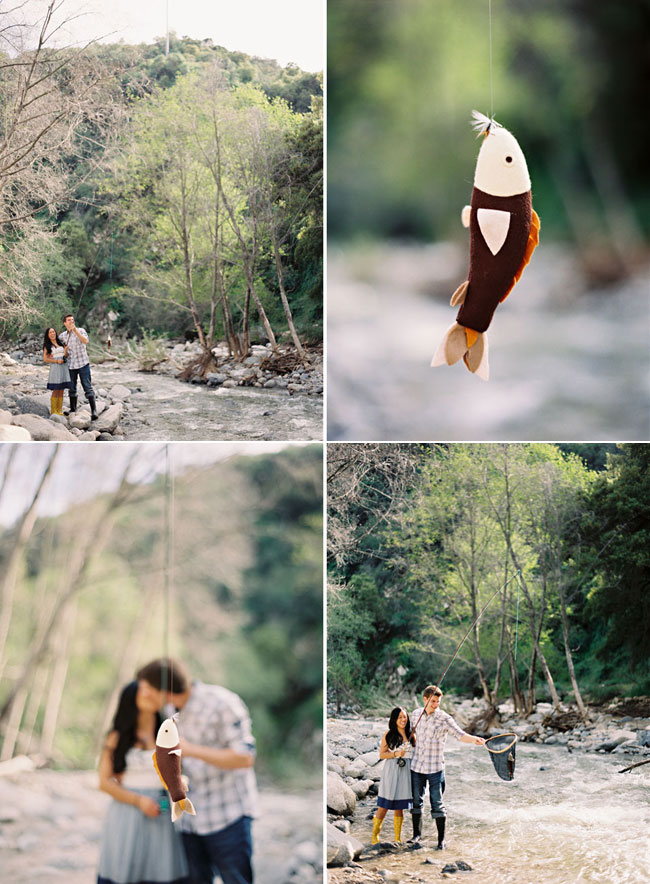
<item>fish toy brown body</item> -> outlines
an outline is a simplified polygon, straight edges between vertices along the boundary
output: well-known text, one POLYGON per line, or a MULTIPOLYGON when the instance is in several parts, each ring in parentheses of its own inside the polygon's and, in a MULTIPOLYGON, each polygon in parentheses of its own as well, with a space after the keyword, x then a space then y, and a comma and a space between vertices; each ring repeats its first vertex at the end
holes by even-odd
POLYGON ((173 719, 169 718, 162 723, 158 731, 153 759, 154 766, 163 784, 169 793, 171 801, 171 817, 173 822, 178 821, 184 812, 195 816, 196 812, 186 793, 181 775, 181 757, 180 740, 177 728, 173 719))
POLYGON ((487 331, 498 305, 506 299, 521 275, 539 241, 540 221, 532 207, 531 186, 525 158, 514 136, 498 123, 474 111, 475 126, 485 138, 478 157, 470 206, 465 206, 461 216, 463 225, 470 228, 470 265, 468 277, 453 294, 450 302, 452 306, 461 305, 455 323, 448 329, 432 361, 432 366, 455 363, 462 357, 468 369, 486 380, 489 376, 487 331))

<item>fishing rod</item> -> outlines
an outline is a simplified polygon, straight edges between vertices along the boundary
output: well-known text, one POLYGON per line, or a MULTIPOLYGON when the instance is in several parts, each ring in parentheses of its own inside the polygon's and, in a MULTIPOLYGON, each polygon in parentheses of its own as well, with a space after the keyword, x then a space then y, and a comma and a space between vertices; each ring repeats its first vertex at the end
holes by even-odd
MULTIPOLYGON (((442 674, 442 675, 436 684, 438 688, 457 656, 462 646, 472 630, 478 622, 487 608, 498 594, 502 592, 511 581, 516 577, 520 579, 522 569, 518 569, 490 598, 482 608, 457 646, 455 651, 451 659, 442 674)), ((418 719, 411 733, 413 735, 426 711, 430 697, 428 698, 418 719)))

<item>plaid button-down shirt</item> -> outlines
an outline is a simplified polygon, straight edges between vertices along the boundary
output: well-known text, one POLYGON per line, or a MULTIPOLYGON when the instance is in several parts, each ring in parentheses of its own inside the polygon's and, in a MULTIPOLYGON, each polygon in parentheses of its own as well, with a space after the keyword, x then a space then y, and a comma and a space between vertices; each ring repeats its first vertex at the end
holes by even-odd
POLYGON ((452 734, 459 741, 465 733, 454 720, 452 716, 438 708, 430 714, 422 714, 423 709, 420 707, 411 714, 411 721, 414 727, 418 721, 416 732, 416 745, 411 764, 411 771, 426 774, 435 773, 444 770, 444 750, 448 734, 452 734))
MULTIPOLYGON (((59 339, 68 346, 68 356, 67 363, 69 368, 74 369, 78 369, 89 363, 86 347, 79 339, 75 333, 65 330, 59 334, 59 339)), ((79 333, 88 339, 88 335, 84 328, 78 328, 79 333)))
MULTIPOLYGON (((257 793, 255 775, 252 767, 230 770, 219 768, 198 759, 182 756, 182 769, 189 779, 189 795, 196 810, 196 817, 184 813, 178 823, 182 831, 203 835, 221 830, 244 816, 252 817, 256 815, 257 793)), ((224 688, 195 681, 192 685, 190 697, 178 716, 178 728, 180 736, 189 742, 221 749, 229 748, 242 753, 255 752, 255 741, 252 735, 250 716, 244 703, 236 694, 224 688)))

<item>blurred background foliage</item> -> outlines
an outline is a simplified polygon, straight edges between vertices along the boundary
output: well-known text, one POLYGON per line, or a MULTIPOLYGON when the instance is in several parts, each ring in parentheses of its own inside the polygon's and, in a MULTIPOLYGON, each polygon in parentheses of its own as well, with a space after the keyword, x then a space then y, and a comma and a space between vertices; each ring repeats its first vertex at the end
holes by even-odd
MULTIPOLYGON (((328 7, 328 199, 329 235, 336 241, 364 237, 432 240, 464 237, 458 214, 470 196, 478 145, 468 125, 473 108, 490 115, 490 78, 488 0, 473 0, 460 4, 451 0, 330 0, 328 7)), ((650 8, 646 1, 591 3, 586 0, 554 0, 541 4, 528 0, 492 0, 494 116, 516 136, 525 153, 533 184, 533 200, 546 236, 575 243, 596 276, 614 274, 640 249, 650 230, 650 174, 646 156, 644 115, 650 71, 647 43, 650 26, 650 8)))
MULTIPOLYGON (((118 690, 133 677, 138 666, 164 654, 165 568, 169 561, 171 588, 169 653, 185 662, 193 676, 238 692, 250 708, 258 750, 258 774, 286 784, 320 784, 322 745, 322 625, 322 446, 287 447, 279 451, 224 459, 215 450, 215 463, 176 469, 171 485, 164 474, 164 446, 141 445, 119 492, 97 493, 98 476, 109 470, 118 484, 125 457, 114 450, 65 460, 57 454, 39 494, 38 515, 27 531, 21 517, 0 535, 0 576, 4 612, 9 614, 7 642, 0 654, 0 727, 3 759, 18 754, 40 755, 56 767, 92 767, 115 710, 118 690), (86 499, 67 506, 55 517, 60 489, 81 482, 86 499), (59 613, 38 661, 33 660, 47 620, 55 609, 59 613), (84 562, 80 580, 76 578, 79 551, 84 562), (128 478, 139 469, 139 481, 128 478)), ((33 449, 4 445, 0 451, 5 493, 17 476, 44 470, 33 449)))

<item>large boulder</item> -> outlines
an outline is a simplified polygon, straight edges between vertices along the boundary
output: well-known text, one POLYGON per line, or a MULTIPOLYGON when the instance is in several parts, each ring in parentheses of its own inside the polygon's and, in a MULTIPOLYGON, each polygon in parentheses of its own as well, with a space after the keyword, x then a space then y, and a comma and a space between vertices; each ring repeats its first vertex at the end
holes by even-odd
POLYGON ((330 810, 335 813, 348 816, 353 813, 356 807, 356 797, 353 791, 342 779, 338 774, 332 772, 328 772, 327 779, 327 805, 330 810))
POLYGON ((113 433, 117 427, 123 415, 123 406, 120 401, 108 407, 93 424, 93 429, 99 431, 99 433, 113 433))
POLYGON ((359 857, 363 849, 363 844, 351 835, 343 832, 338 829, 329 822, 327 825, 327 866, 343 866, 359 857))
POLYGON ((0 425, 7 424, 11 424, 13 418, 13 414, 9 411, 5 410, 0 410, 0 425))
POLYGON ((30 441, 32 438, 28 430, 22 427, 0 423, 0 442, 15 442, 30 441))
POLYGON ((123 401, 127 399, 131 396, 131 390, 125 386, 121 384, 117 384, 110 388, 108 395, 114 402, 119 401, 123 401))
POLYGON ((84 409, 70 413, 68 420, 70 427, 74 429, 86 430, 90 427, 91 421, 91 415, 90 410, 84 409))
POLYGON ((16 426, 22 427, 30 433, 33 440, 38 441, 74 441, 76 437, 63 427, 43 417, 33 414, 23 414, 13 416, 12 423, 16 426))
POLYGON ((42 394, 39 396, 30 396, 16 395, 14 399, 14 407, 20 414, 35 415, 48 418, 50 414, 50 408, 49 404, 50 396, 46 394, 42 394), (47 398, 47 405, 42 399, 47 398))

